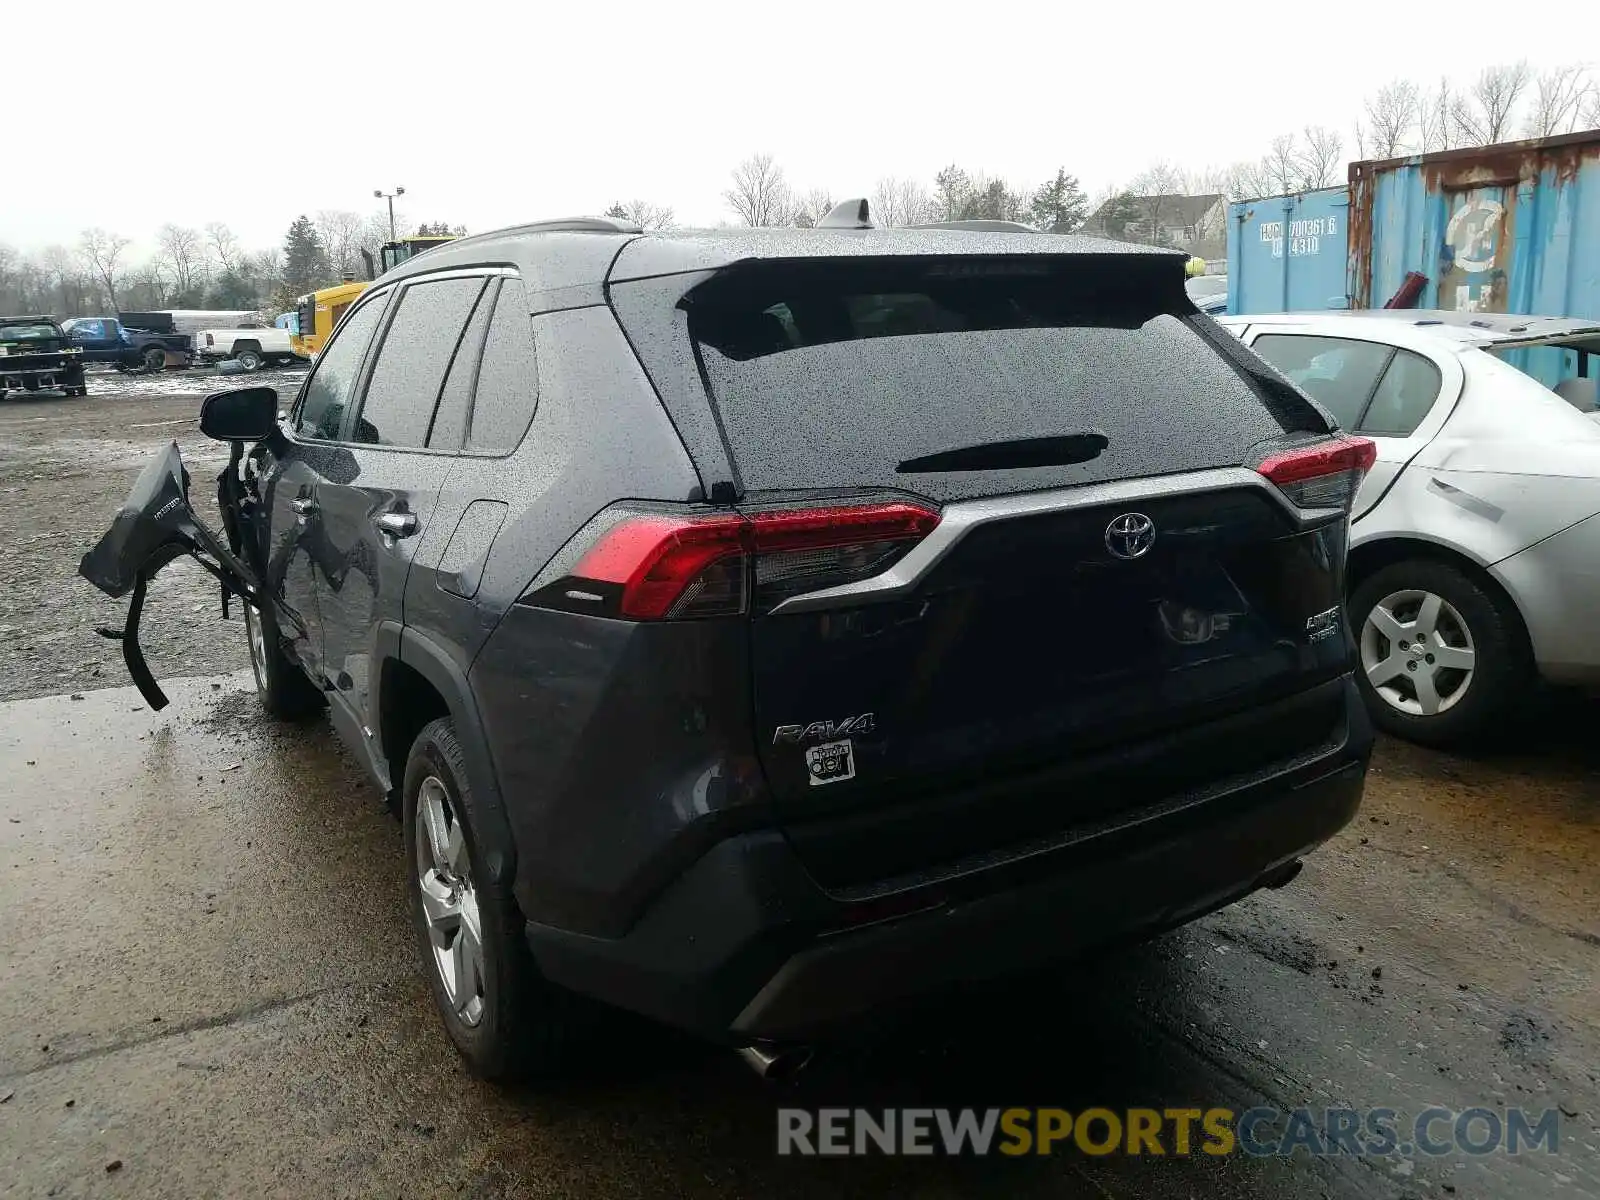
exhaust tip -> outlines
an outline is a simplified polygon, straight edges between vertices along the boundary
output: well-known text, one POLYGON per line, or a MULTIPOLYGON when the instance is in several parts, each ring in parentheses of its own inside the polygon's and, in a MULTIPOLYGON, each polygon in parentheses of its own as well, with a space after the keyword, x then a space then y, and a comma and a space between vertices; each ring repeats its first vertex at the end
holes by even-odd
POLYGON ((781 1082, 794 1077, 811 1062, 814 1052, 810 1046, 800 1045, 775 1045, 763 1043, 756 1043, 739 1049, 738 1055, 762 1079, 771 1082, 781 1082))

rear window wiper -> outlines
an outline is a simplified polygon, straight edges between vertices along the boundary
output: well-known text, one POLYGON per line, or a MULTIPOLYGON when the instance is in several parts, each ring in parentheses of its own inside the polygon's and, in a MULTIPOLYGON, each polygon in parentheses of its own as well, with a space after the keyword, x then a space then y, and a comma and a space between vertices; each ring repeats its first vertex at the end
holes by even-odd
POLYGON ((900 462, 895 471, 900 474, 1018 469, 1072 465, 1088 462, 1099 456, 1109 446, 1109 440, 1102 434, 1090 432, 1063 436, 1027 438, 992 442, 938 452, 900 462))

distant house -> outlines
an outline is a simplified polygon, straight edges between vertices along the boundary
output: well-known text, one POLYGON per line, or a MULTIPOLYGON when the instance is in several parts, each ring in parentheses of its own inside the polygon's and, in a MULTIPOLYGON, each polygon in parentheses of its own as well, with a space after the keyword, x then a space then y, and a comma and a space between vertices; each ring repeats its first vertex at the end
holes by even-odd
POLYGON ((1082 229, 1082 233, 1122 240, 1169 246, 1206 258, 1222 257, 1225 252, 1227 200, 1222 194, 1189 195, 1168 194, 1145 196, 1119 195, 1108 200, 1091 214, 1082 229))

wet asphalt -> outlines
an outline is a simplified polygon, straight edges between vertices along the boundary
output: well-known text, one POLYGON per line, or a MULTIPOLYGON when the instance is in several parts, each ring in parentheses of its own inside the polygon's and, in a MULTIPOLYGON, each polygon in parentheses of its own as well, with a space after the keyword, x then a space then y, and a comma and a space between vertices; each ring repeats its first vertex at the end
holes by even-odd
MULTIPOLYGON (((322 722, 286 727, 262 718, 242 672, 243 627, 181 606, 153 659, 174 703, 154 714, 97 653, 74 657, 87 630, 57 610, 76 603, 71 538, 40 539, 36 609, 9 576, 0 658, 15 698, 0 713, 0 1196, 604 1196, 1229 1197, 1600 1196, 1600 738, 1600 704, 1564 697, 1506 745, 1468 758, 1381 743, 1362 813, 1286 890, 1261 894, 1152 943, 931 1005, 826 1051, 792 1084, 765 1085, 726 1052, 618 1018, 582 1072, 538 1087, 499 1089, 468 1079, 436 1023, 405 916, 400 827, 322 722), (1254 1106, 1557 1107, 1562 1115, 1558 1153, 1427 1158, 1089 1157, 1070 1150, 1047 1158, 798 1160, 774 1155, 777 1106, 1254 1106)), ((144 435, 103 429, 122 399, 64 414, 45 402, 0 414, 0 502, 48 488, 51 457, 68 441, 131 445, 144 435)), ((154 419, 179 420, 192 399, 152 400, 154 419)), ((88 528, 108 516, 75 508, 55 529, 88 528)))

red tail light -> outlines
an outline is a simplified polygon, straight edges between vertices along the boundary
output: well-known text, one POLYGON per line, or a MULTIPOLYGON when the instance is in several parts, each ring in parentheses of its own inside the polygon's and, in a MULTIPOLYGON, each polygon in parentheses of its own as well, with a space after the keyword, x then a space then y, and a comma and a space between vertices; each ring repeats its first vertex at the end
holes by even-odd
POLYGON ((610 525, 559 581, 534 589, 539 599, 561 607, 643 620, 720 616, 744 612, 752 585, 756 603, 763 609, 790 595, 870 576, 882 571, 940 522, 937 511, 904 501, 886 503, 697 516, 644 513, 629 515, 610 525))
POLYGON ((1275 454, 1258 464, 1257 471, 1276 485, 1300 508, 1350 508, 1364 476, 1376 461, 1377 447, 1369 438, 1346 436, 1275 454))

